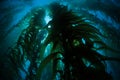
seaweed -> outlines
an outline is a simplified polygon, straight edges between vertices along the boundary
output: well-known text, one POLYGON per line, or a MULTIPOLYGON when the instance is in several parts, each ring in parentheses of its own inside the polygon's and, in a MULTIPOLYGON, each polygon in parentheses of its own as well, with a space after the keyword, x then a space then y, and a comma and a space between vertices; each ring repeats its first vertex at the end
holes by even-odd
POLYGON ((14 70, 19 72, 19 68, 20 69, 25 72, 26 75, 25 80, 40 80, 43 72, 43 68, 44 70, 49 62, 50 63, 52 67, 48 68, 52 70, 52 79, 55 80, 59 73, 59 76, 60 80, 108 80, 112 80, 112 78, 111 74, 107 73, 105 63, 106 60, 111 60, 120 61, 120 59, 108 57, 108 56, 101 55, 101 54, 97 52, 97 50, 102 49, 107 49, 111 50, 113 49, 109 47, 102 41, 101 37, 104 37, 104 34, 101 34, 97 28, 91 23, 93 22, 86 22, 86 18, 82 17, 84 16, 79 16, 78 14, 73 12, 73 11, 68 9, 67 6, 62 5, 58 3, 53 3, 48 6, 51 12, 51 14, 52 20, 50 21, 44 27, 43 18, 44 18, 42 14, 45 10, 42 11, 41 9, 35 12, 34 16, 35 17, 31 19, 29 27, 23 30, 17 42, 15 47, 10 50, 9 56, 10 60, 17 70, 14 70), (51 45, 51 49, 50 53, 46 57, 44 56, 46 48, 49 43, 51 45), (28 70, 25 70, 24 66, 27 59, 31 62, 30 63, 28 70), (101 45, 98 47, 94 46, 94 44, 101 45), (48 34, 45 39, 43 35, 45 35, 48 34), (44 42, 42 44, 41 42, 44 38, 44 42), (50 28, 47 26, 51 26, 50 28), (41 32, 43 31, 44 33, 41 32))

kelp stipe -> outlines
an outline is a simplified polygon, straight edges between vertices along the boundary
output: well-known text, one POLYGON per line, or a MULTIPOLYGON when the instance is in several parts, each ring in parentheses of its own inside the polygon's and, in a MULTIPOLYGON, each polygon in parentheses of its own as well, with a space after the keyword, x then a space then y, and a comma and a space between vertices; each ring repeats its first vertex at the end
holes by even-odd
POLYGON ((68 10, 67 6, 61 5, 58 3, 53 3, 48 6, 51 15, 50 16, 52 19, 47 23, 49 24, 44 25, 43 15, 42 15, 45 10, 41 9, 35 12, 34 17, 31 19, 29 27, 28 27, 24 30, 23 31, 18 40, 15 47, 10 51, 9 57, 12 63, 16 69, 14 70, 18 72, 21 70, 26 73, 24 74, 26 75, 24 79, 27 80, 42 80, 41 78, 43 74, 43 70, 46 69, 46 66, 49 66, 51 73, 50 75, 52 76, 50 80, 55 80, 58 78, 61 80, 108 80, 112 80, 112 76, 108 73, 106 71, 106 67, 104 61, 107 60, 115 60, 120 61, 119 59, 115 59, 104 56, 98 53, 97 50, 104 48, 105 49, 111 49, 104 44, 101 39, 102 35, 99 31, 99 30, 94 27, 91 22, 87 22, 85 18, 83 16, 79 16, 78 14, 73 12, 72 10, 68 10), (50 50, 49 55, 45 56, 44 56, 46 48, 50 43, 50 50), (27 70, 23 67, 26 65, 26 61, 30 62, 29 66, 27 70), (103 46, 100 46, 98 49, 94 44, 98 43, 103 46), (44 40, 43 42, 41 41, 44 40))
MULTIPOLYGON (((76 80, 83 79, 83 80, 90 79, 95 79, 99 78, 101 80, 107 80, 105 79, 109 78, 109 73, 108 75, 105 71, 105 67, 103 63, 101 62, 99 58, 101 58, 96 54, 100 54, 92 50, 94 42, 90 39, 92 35, 94 35, 99 36, 99 32, 90 24, 89 24, 83 20, 82 22, 82 18, 78 16, 71 11, 68 10, 66 6, 64 6, 57 5, 58 11, 57 12, 53 12, 53 18, 51 22, 51 27, 52 25, 53 31, 51 31, 56 33, 57 34, 52 34, 49 36, 53 37, 53 36, 57 38, 59 40, 54 40, 54 38, 49 38, 53 43, 57 41, 60 41, 62 47, 64 51, 63 54, 64 58, 63 61, 65 65, 65 68, 63 72, 65 74, 61 74, 63 79, 67 80, 71 80, 78 79, 76 80), (82 58, 86 59, 86 60, 90 61, 91 65, 87 68, 84 64, 82 60, 82 58), (76 47, 73 43, 75 40, 76 42, 74 43, 78 43, 76 47), (84 43, 80 40, 84 39, 85 41, 85 43, 84 43), (100 74, 104 74, 101 79, 101 77, 100 74), (95 71, 94 70, 96 71, 92 74, 91 72, 95 71), (91 77, 91 76, 95 76, 96 77, 91 77), (90 36, 86 36, 89 34, 90 36), (93 66, 95 67, 90 67, 93 66), (85 72, 88 71, 87 73, 85 72), (58 7, 59 6, 59 9, 58 7), (100 71, 102 72, 99 72, 100 71)), ((53 11, 57 11, 53 8, 55 8, 56 4, 54 6, 54 4, 52 5, 53 11)))

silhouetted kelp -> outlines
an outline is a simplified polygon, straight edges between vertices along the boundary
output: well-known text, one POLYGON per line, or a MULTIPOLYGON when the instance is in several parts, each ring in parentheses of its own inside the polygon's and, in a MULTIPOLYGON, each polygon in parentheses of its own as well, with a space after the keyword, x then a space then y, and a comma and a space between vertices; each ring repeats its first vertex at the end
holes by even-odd
MULTIPOLYGON (((11 64, 12 65, 10 69, 12 69, 17 73, 18 77, 22 77, 19 79, 32 80, 41 80, 41 77, 44 69, 49 69, 45 67, 48 66, 51 71, 51 79, 49 80, 57 80, 57 77, 61 78, 58 80, 112 80, 112 78, 111 74, 107 73, 105 63, 106 60, 113 60, 120 61, 119 59, 107 57, 97 52, 97 50, 102 49, 108 49, 113 50, 109 47, 103 42, 102 41, 101 37, 105 37, 103 33, 102 35, 97 28, 93 25, 92 21, 88 21, 85 17, 68 9, 67 6, 61 5, 58 3, 53 3, 49 5, 47 9, 49 9, 49 15, 52 19, 45 25, 44 21, 45 8, 44 9, 40 8, 34 12, 33 17, 31 18, 29 27, 23 30, 15 46, 10 51, 8 55, 8 60, 10 65, 11 64), (48 55, 46 57, 45 54, 46 48, 49 44, 50 46, 50 51, 48 55), (28 61, 29 61, 28 69, 25 68, 27 60, 28 61), (24 72, 25 77, 23 78, 21 75, 20 71, 24 72), (95 46, 96 43, 99 46, 95 46)), ((11 74, 13 78, 13 80, 15 80, 14 78, 15 76, 11 74)), ((8 70, 6 69, 5 73, 8 70)))

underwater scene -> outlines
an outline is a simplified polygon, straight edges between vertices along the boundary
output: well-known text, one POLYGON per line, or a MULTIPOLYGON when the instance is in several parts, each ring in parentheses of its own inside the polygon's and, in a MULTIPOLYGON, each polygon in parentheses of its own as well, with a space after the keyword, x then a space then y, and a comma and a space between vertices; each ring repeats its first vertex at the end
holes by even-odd
POLYGON ((120 0, 0 0, 0 80, 120 80, 120 0))

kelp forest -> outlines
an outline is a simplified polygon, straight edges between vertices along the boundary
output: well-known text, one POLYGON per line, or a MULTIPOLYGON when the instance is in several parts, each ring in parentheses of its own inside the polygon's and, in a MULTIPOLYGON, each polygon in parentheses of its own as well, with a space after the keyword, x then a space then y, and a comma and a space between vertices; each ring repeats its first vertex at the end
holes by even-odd
POLYGON ((16 41, 13 45, 6 50, 6 52, 5 57, 1 55, 0 64, 0 80, 114 80, 112 75, 111 73, 107 71, 107 61, 109 61, 120 62, 120 58, 113 57, 105 55, 104 56, 105 52, 101 53, 100 51, 108 50, 117 53, 115 52, 120 53, 120 51, 115 50, 104 42, 105 41, 103 40, 108 38, 107 34, 102 33, 98 27, 93 20, 91 20, 85 15, 70 8, 66 5, 61 4, 57 2, 55 2, 50 4, 43 7, 38 7, 33 9, 22 18, 17 25, 17 26, 22 27, 26 20, 29 23, 21 32, 16 41))

